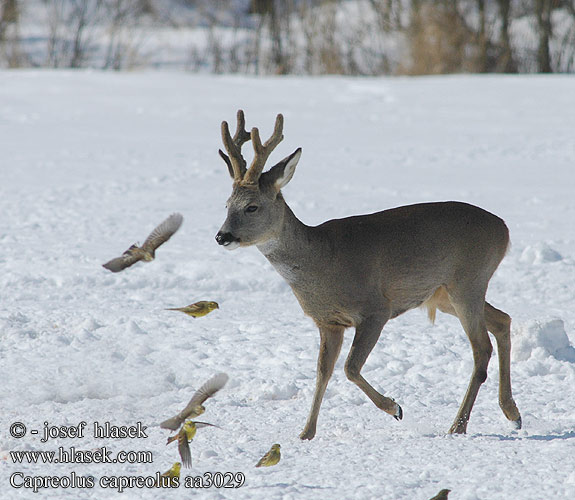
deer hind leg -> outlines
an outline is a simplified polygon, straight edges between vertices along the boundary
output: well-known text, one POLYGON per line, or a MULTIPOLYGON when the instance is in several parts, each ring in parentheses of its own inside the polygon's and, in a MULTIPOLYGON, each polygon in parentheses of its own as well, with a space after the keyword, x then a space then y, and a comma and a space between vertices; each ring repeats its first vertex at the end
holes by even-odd
MULTIPOLYGON (((499 404, 506 418, 513 422, 518 430, 521 428, 521 417, 512 395, 510 376, 510 328, 511 318, 504 312, 497 309, 487 302, 484 303, 484 315, 486 324, 488 331, 492 333, 496 339, 499 363, 499 404)), ((443 312, 458 317, 454 307, 451 303, 445 288, 441 287, 435 293, 426 304, 430 312, 430 317, 434 319, 434 310, 436 308, 443 312)))
POLYGON ((317 375, 315 393, 310 413, 304 429, 300 435, 300 438, 309 440, 315 437, 317 421, 323 397, 329 381, 333 372, 334 366, 340 352, 343 339, 344 327, 336 326, 322 326, 320 329, 320 348, 317 366, 317 375))
POLYGON ((378 408, 390 414, 399 421, 402 417, 402 408, 392 399, 384 396, 374 389, 360 374, 361 370, 378 339, 388 317, 372 316, 362 321, 357 327, 353 343, 345 364, 345 372, 348 379, 355 383, 372 401, 378 408))
POLYGON ((487 379, 487 370, 492 351, 492 347, 487 330, 484 311, 484 289, 482 294, 476 290, 454 296, 450 291, 449 299, 470 341, 473 354, 474 366, 470 381, 465 395, 449 433, 456 433, 461 434, 465 433, 472 408, 481 385, 487 379))
POLYGON ((517 429, 521 429, 521 417, 514 400, 512 396, 512 392, 510 376, 510 351, 511 347, 510 334, 510 330, 511 318, 504 312, 499 310, 485 301, 485 318, 488 330, 494 335, 497 345, 499 365, 499 404, 504 414, 508 420, 512 421, 517 429))

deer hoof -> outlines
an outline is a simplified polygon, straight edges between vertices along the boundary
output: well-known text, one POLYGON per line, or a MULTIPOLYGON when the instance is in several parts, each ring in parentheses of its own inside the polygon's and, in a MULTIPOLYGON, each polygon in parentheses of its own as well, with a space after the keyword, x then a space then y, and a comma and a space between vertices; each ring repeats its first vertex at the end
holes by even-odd
POLYGON ((512 421, 513 425, 516 430, 520 430, 522 427, 522 420, 520 415, 516 420, 512 421))
POLYGON ((467 422, 466 420, 462 419, 457 419, 453 424, 449 430, 449 434, 466 434, 467 422))
POLYGON ((314 438, 315 434, 315 429, 304 429, 300 435, 299 436, 300 439, 303 440, 310 440, 314 438))
POLYGON ((401 407, 401 406, 396 404, 397 407, 396 412, 393 416, 397 421, 398 421, 402 420, 403 416, 403 411, 401 407))

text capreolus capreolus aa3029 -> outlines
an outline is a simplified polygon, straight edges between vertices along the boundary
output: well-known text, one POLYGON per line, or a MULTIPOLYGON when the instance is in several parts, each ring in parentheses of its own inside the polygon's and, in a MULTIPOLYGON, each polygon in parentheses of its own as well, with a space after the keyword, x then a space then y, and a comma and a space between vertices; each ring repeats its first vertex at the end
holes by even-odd
POLYGON ((282 139, 283 117, 278 114, 272 136, 262 145, 257 127, 246 132, 243 111, 237 113, 237 131, 232 139, 227 122, 222 122, 222 138, 227 154, 220 151, 233 180, 233 191, 227 202, 227 217, 216 237, 218 243, 228 249, 255 245, 289 284, 305 313, 313 319, 319 329, 321 339, 317 370, 316 388, 311 410, 301 438, 314 438, 321 401, 341 348, 345 328, 355 327, 353 343, 345 364, 345 373, 378 407, 398 419, 402 419, 402 409, 394 400, 379 393, 361 374, 361 370, 388 320, 418 306, 426 306, 432 320, 437 309, 458 317, 471 343, 474 367, 464 399, 450 429, 450 433, 465 433, 471 410, 481 384, 485 381, 492 348, 488 331, 493 334, 497 342, 499 362, 499 404, 505 415, 517 428, 521 428, 521 417, 512 396, 510 377, 510 316, 484 301, 489 281, 505 254, 509 244, 508 230, 502 219, 478 207, 460 202, 441 202, 410 205, 371 214, 331 220, 314 227, 307 226, 295 216, 283 198, 281 190, 291 180, 301 155, 300 148, 263 173, 263 169, 269 155, 282 139), (241 153, 242 144, 251 140, 255 156, 249 168, 241 153))

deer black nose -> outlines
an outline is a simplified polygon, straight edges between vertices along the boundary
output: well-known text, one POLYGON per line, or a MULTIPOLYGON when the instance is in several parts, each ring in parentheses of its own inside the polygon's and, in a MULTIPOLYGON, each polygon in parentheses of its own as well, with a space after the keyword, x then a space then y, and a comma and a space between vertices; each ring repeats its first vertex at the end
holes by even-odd
POLYGON ((219 231, 221 232, 218 232, 215 238, 218 244, 221 245, 226 246, 233 242, 238 241, 239 241, 239 239, 235 237, 230 233, 229 232, 225 232, 219 231))

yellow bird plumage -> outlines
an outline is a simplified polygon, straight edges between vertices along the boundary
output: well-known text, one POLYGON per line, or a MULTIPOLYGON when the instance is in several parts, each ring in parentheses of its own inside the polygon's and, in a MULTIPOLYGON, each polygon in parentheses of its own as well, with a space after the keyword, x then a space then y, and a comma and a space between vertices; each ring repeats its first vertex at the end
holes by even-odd
POLYGON ((175 462, 171 468, 167 471, 160 475, 162 476, 160 477, 178 478, 180 477, 181 463, 179 462, 175 462))
POLYGON ((160 425, 161 428, 169 429, 174 431, 180 428, 184 421, 200 415, 206 410, 203 404, 206 400, 218 392, 227 383, 229 376, 223 372, 215 375, 203 384, 193 395, 187 406, 179 413, 173 417, 164 421, 160 425))
POLYGON ((136 244, 133 245, 119 257, 106 262, 103 267, 113 272, 119 272, 139 261, 148 262, 154 260, 156 249, 171 238, 171 237, 180 227, 183 221, 183 216, 178 213, 173 213, 150 233, 141 247, 136 244))
POLYGON ((160 487, 172 487, 176 486, 172 480, 177 479, 179 480, 180 476, 181 464, 180 462, 175 462, 171 468, 167 471, 161 474, 159 479, 156 482, 155 486, 160 487), (162 479, 163 478, 168 478, 168 480, 162 479))
POLYGON ((184 467, 191 468, 192 464, 192 460, 189 442, 191 442, 195 436, 198 428, 209 426, 216 427, 215 425, 204 422, 196 422, 188 419, 183 425, 178 433, 172 436, 168 437, 166 445, 176 440, 178 441, 178 450, 184 467))
POLYGON ((201 317, 205 316, 214 310, 219 308, 218 303, 213 301, 201 301, 194 303, 187 306, 176 308, 167 308, 166 310, 180 311, 194 318, 201 317))
POLYGON ((281 456, 280 449, 280 445, 276 443, 272 445, 271 449, 259 460, 255 467, 264 467, 273 466, 277 464, 280 460, 281 456))

